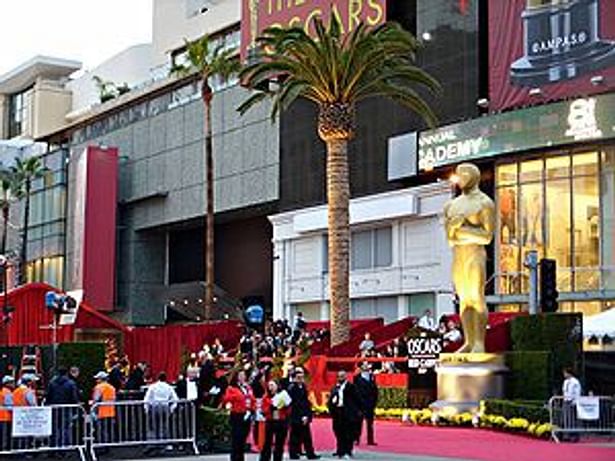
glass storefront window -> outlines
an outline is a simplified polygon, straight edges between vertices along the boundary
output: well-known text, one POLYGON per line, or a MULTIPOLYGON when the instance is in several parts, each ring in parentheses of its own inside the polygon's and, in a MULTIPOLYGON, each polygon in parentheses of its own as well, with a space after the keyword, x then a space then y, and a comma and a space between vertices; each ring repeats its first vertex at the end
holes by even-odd
POLYGON ((520 163, 520 171, 519 180, 521 183, 542 181, 543 166, 543 162, 542 158, 537 160, 531 160, 520 163))
POLYGON ((558 287, 560 291, 570 291, 572 287, 571 269, 572 265, 571 257, 572 253, 571 238, 571 195, 570 180, 568 178, 549 181, 546 184, 546 203, 545 218, 546 222, 545 231, 545 257, 556 260, 558 271, 558 287))
POLYGON ((601 162, 602 171, 601 180, 602 223, 602 276, 603 288, 611 290, 615 289, 615 148, 612 148, 602 153, 601 162))
POLYGON ((546 159, 546 179, 564 178, 570 176, 570 156, 566 155, 562 156, 551 157, 546 159))
POLYGON ((42 282, 47 283, 57 288, 63 288, 63 281, 64 259, 63 255, 34 260, 28 263, 26 269, 26 274, 28 282, 42 282))
MULTIPOLYGON (((539 258, 545 257, 557 260, 558 290, 562 292, 595 291, 603 289, 615 289, 615 148, 601 153, 597 151, 551 154, 544 157, 503 164, 496 166, 497 246, 496 264, 497 270, 497 293, 502 294, 519 294, 528 292, 527 271, 521 264, 529 250, 537 250, 539 258)), ((585 309, 580 302, 569 309, 585 309)), ((587 304, 589 310, 594 308, 587 304)))

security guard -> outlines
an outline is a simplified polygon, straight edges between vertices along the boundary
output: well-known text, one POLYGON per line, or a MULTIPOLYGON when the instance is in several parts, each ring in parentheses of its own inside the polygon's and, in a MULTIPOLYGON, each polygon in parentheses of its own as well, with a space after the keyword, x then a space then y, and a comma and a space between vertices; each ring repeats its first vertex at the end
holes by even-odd
POLYGON ((0 389, 0 451, 8 450, 10 448, 11 440, 11 428, 13 399, 13 391, 15 382, 12 376, 7 375, 2 378, 2 386, 0 389))
POLYGON ((116 401, 116 390, 112 385, 108 383, 108 374, 103 371, 99 371, 94 377, 97 383, 93 390, 91 405, 99 404, 96 408, 94 415, 96 422, 96 440, 103 443, 108 443, 113 441, 114 428, 116 412, 115 405, 112 403, 116 401))

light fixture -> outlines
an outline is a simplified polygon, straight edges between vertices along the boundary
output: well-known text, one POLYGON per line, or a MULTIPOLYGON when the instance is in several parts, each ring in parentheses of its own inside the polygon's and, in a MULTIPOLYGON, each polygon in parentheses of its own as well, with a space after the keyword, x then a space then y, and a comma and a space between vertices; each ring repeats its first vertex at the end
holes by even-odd
POLYGON ((203 301, 200 297, 197 301, 197 303, 201 304, 202 302, 203 304, 203 301))
POLYGON ((536 87, 530 89, 528 94, 531 96, 538 96, 542 94, 542 92, 541 88, 536 87))
POLYGON ((485 98, 481 98, 477 100, 476 105, 480 108, 484 109, 488 109, 489 107, 489 103, 490 103, 489 99, 485 98))
POLYGON ((596 75, 590 79, 591 84, 595 86, 598 86, 604 83, 604 77, 601 75, 596 75))
POLYGON ((184 299, 183 302, 184 305, 188 305, 188 303, 189 303, 187 299, 184 299))
POLYGON ((428 31, 426 31, 422 33, 421 36, 424 41, 428 41, 432 40, 432 36, 430 32, 428 31))

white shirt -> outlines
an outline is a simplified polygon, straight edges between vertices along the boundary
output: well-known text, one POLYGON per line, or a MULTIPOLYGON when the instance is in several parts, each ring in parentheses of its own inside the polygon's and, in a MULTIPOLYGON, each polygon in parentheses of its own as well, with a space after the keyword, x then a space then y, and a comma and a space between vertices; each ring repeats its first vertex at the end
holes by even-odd
POLYGON ((148 405, 161 405, 167 403, 171 403, 171 410, 175 408, 175 403, 179 400, 177 395, 172 386, 165 382, 158 381, 149 386, 145 395, 144 400, 148 405))
POLYGON ((581 396, 581 385, 579 381, 576 377, 572 377, 565 379, 562 388, 564 400, 569 401, 576 401, 577 398, 581 396))
POLYGON ((343 407, 344 403, 344 392, 347 382, 346 380, 343 384, 338 387, 337 395, 338 397, 337 402, 337 406, 339 407, 343 407))
POLYGON ((443 339, 444 339, 451 342, 456 342, 462 339, 462 336, 460 330, 456 328, 453 329, 448 331, 443 335, 443 339))

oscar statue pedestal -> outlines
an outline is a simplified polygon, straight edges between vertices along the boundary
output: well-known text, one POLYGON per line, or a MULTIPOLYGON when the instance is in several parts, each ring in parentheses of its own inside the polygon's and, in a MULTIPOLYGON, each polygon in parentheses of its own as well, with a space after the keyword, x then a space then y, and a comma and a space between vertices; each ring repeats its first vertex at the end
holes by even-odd
POLYGON ((480 400, 488 398, 504 398, 504 391, 505 375, 507 371, 503 354, 481 353, 448 353, 440 355, 436 370, 437 376, 437 386, 438 400, 429 406, 435 414, 455 414, 463 412, 474 412, 478 411, 480 400))

